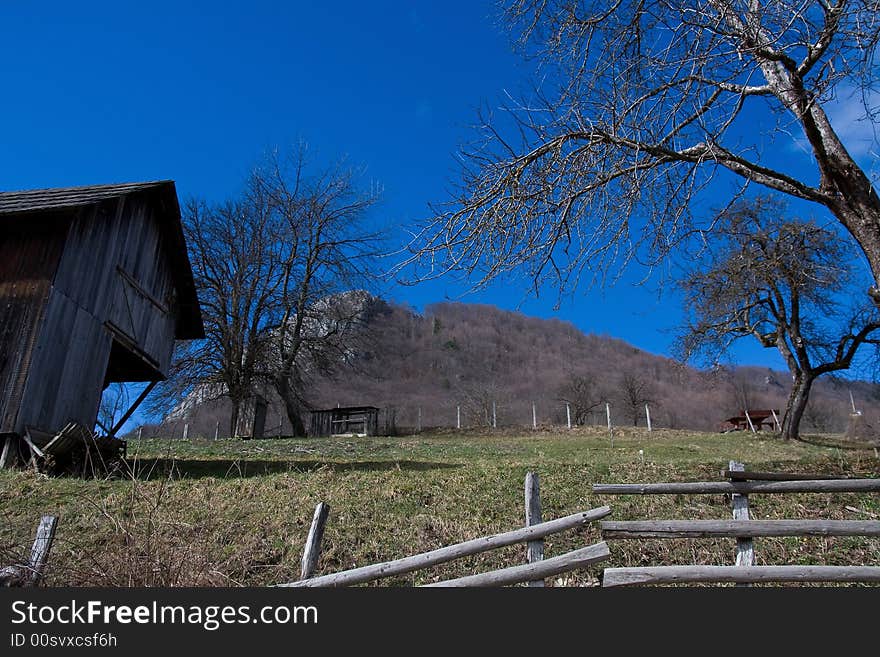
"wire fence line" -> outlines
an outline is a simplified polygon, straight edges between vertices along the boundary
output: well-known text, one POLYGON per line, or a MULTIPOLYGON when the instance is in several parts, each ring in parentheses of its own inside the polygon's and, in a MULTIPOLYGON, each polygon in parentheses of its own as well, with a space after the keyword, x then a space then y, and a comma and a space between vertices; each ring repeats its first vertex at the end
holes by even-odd
MULTIPOLYGON (((568 429, 583 426, 603 427, 610 430, 614 427, 642 427, 650 430, 665 426, 655 410, 645 403, 638 414, 624 413, 609 403, 603 403, 589 413, 577 412, 573 405, 564 403, 551 404, 527 401, 516 403, 491 401, 479 406, 452 401, 441 404, 379 406, 378 435, 409 435, 428 432, 485 429, 568 429)), ((201 412, 197 409, 191 415, 155 424, 146 424, 134 427, 126 433, 125 438, 223 439, 232 437, 228 415, 219 411, 201 412)), ((265 438, 292 436, 291 425, 284 412, 271 406, 267 410, 262 433, 265 438)))

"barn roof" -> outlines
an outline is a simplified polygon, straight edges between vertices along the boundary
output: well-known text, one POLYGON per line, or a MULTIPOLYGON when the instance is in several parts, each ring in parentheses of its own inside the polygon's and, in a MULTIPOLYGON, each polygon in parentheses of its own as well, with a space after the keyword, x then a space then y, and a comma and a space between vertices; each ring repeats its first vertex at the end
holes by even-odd
POLYGON ((156 194, 165 219, 162 226, 171 242, 170 256, 173 274, 178 293, 179 310, 176 337, 180 339, 191 339, 204 337, 204 328, 181 222, 180 210, 174 180, 154 181, 31 190, 0 192, 0 217, 22 213, 61 210, 89 206, 104 201, 141 192, 151 192, 156 194))

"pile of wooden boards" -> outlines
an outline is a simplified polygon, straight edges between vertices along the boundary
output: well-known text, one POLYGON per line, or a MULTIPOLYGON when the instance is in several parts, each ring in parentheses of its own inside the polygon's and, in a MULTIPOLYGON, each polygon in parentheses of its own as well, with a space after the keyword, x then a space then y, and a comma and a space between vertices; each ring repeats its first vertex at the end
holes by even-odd
POLYGON ((71 422, 55 435, 30 428, 26 429, 19 442, 14 436, 7 438, 0 454, 0 467, 11 466, 18 457, 28 465, 42 470, 54 472, 66 472, 83 475, 109 472, 126 457, 127 442, 121 439, 98 436, 80 424, 71 422))

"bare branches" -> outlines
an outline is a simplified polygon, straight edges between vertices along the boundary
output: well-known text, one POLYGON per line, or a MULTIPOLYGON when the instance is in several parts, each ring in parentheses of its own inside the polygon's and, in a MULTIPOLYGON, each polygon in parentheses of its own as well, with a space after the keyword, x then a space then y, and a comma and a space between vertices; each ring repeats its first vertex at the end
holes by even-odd
POLYGON ((880 199, 836 133, 822 106, 840 89, 869 88, 878 81, 871 55, 880 37, 880 4, 875 0, 822 2, 798 0, 765 3, 636 1, 513 0, 505 5, 505 17, 526 54, 540 62, 542 81, 529 97, 509 101, 500 111, 482 120, 481 135, 462 156, 462 180, 454 198, 414 234, 408 258, 396 270, 412 281, 460 272, 477 288, 499 277, 516 275, 528 278, 536 291, 549 284, 567 292, 586 280, 600 280, 635 257, 656 263, 702 225, 689 206, 719 174, 823 205, 847 228, 865 250, 875 275, 880 274, 880 199), (758 111, 765 119, 765 135, 789 141, 793 123, 805 136, 816 165, 815 175, 803 175, 802 168, 775 168, 761 155, 758 135, 750 142, 742 123, 746 109, 752 122, 758 111))
POLYGON ((342 165, 316 171, 309 160, 305 145, 291 151, 271 153, 250 175, 241 196, 218 206, 191 200, 185 207, 184 224, 205 321, 206 340, 177 349, 172 380, 165 386, 167 396, 178 400, 197 391, 199 397, 228 397, 232 402, 231 434, 236 435, 239 409, 250 396, 274 387, 284 403, 295 434, 300 435, 305 431, 301 416, 308 404, 305 392, 310 376, 345 360, 344 328, 356 321, 354 306, 344 299, 329 303, 328 298, 367 282, 379 236, 364 229, 365 212, 378 200, 377 194, 359 191, 356 170, 342 165))

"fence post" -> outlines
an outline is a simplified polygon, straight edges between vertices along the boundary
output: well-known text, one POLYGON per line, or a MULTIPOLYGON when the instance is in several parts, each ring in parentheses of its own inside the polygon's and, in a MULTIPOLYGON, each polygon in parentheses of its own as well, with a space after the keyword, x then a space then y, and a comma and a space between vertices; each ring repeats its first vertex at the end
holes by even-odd
POLYGON ((27 575, 30 585, 36 586, 42 578, 45 567, 54 538, 58 520, 56 516, 42 516, 36 534, 35 540, 32 548, 29 563, 30 572, 27 575))
POLYGON ((613 449, 613 432, 611 419, 610 408, 610 404, 606 401, 606 408, 607 426, 611 442, 611 446, 613 449))
POLYGON ((648 431, 650 432, 652 431, 652 427, 650 413, 649 406, 647 403, 645 404, 646 418, 648 431))
POLYGON ((219 420, 217 420, 215 425, 214 440, 218 440, 219 432, 219 420))
POLYGON ((755 434, 756 430, 747 410, 744 413, 744 414, 748 422, 750 428, 753 434, 755 434))
MULTIPOLYGON (((740 566, 750 566, 754 565, 754 550, 752 538, 736 538, 736 552, 735 565, 740 566)), ((748 495, 733 493, 731 497, 733 520, 750 520, 748 495)), ((729 471, 745 471, 744 464, 731 460, 729 466, 729 471)), ((747 584, 739 584, 736 586, 750 586, 747 584)))
POLYGON ((417 420, 417 433, 421 433, 422 419, 422 411, 421 407, 418 407, 417 420))
POLYGON ((778 431, 782 430, 781 424, 775 411, 771 409, 771 413, 775 423, 778 431))
MULTIPOLYGON (((540 497, 539 478, 538 474, 528 471, 525 478, 525 514, 527 527, 542 523, 542 514, 540 497)), ((534 563, 543 560, 544 543, 543 539, 527 542, 527 563, 534 563)), ((527 584, 528 587, 544 587, 544 580, 531 580, 527 584)))
POLYGON ((326 503, 322 502, 316 506, 314 513, 313 520, 307 538, 305 547, 301 563, 301 579, 307 579, 312 577, 316 571, 318 562, 325 525, 327 520, 330 508, 326 503))
POLYGON ((494 400, 492 403, 492 427, 493 429, 497 428, 496 402, 494 400))
POLYGON ((456 428, 460 430, 461 428, 461 418, 460 405, 457 405, 457 407, 456 428))
POLYGON ((566 402, 566 406, 567 428, 571 430, 571 421, 570 408, 570 404, 566 402))
POLYGON ((182 435, 183 440, 187 440, 188 438, 188 427, 189 427, 188 423, 185 423, 183 431, 183 437, 182 435))

